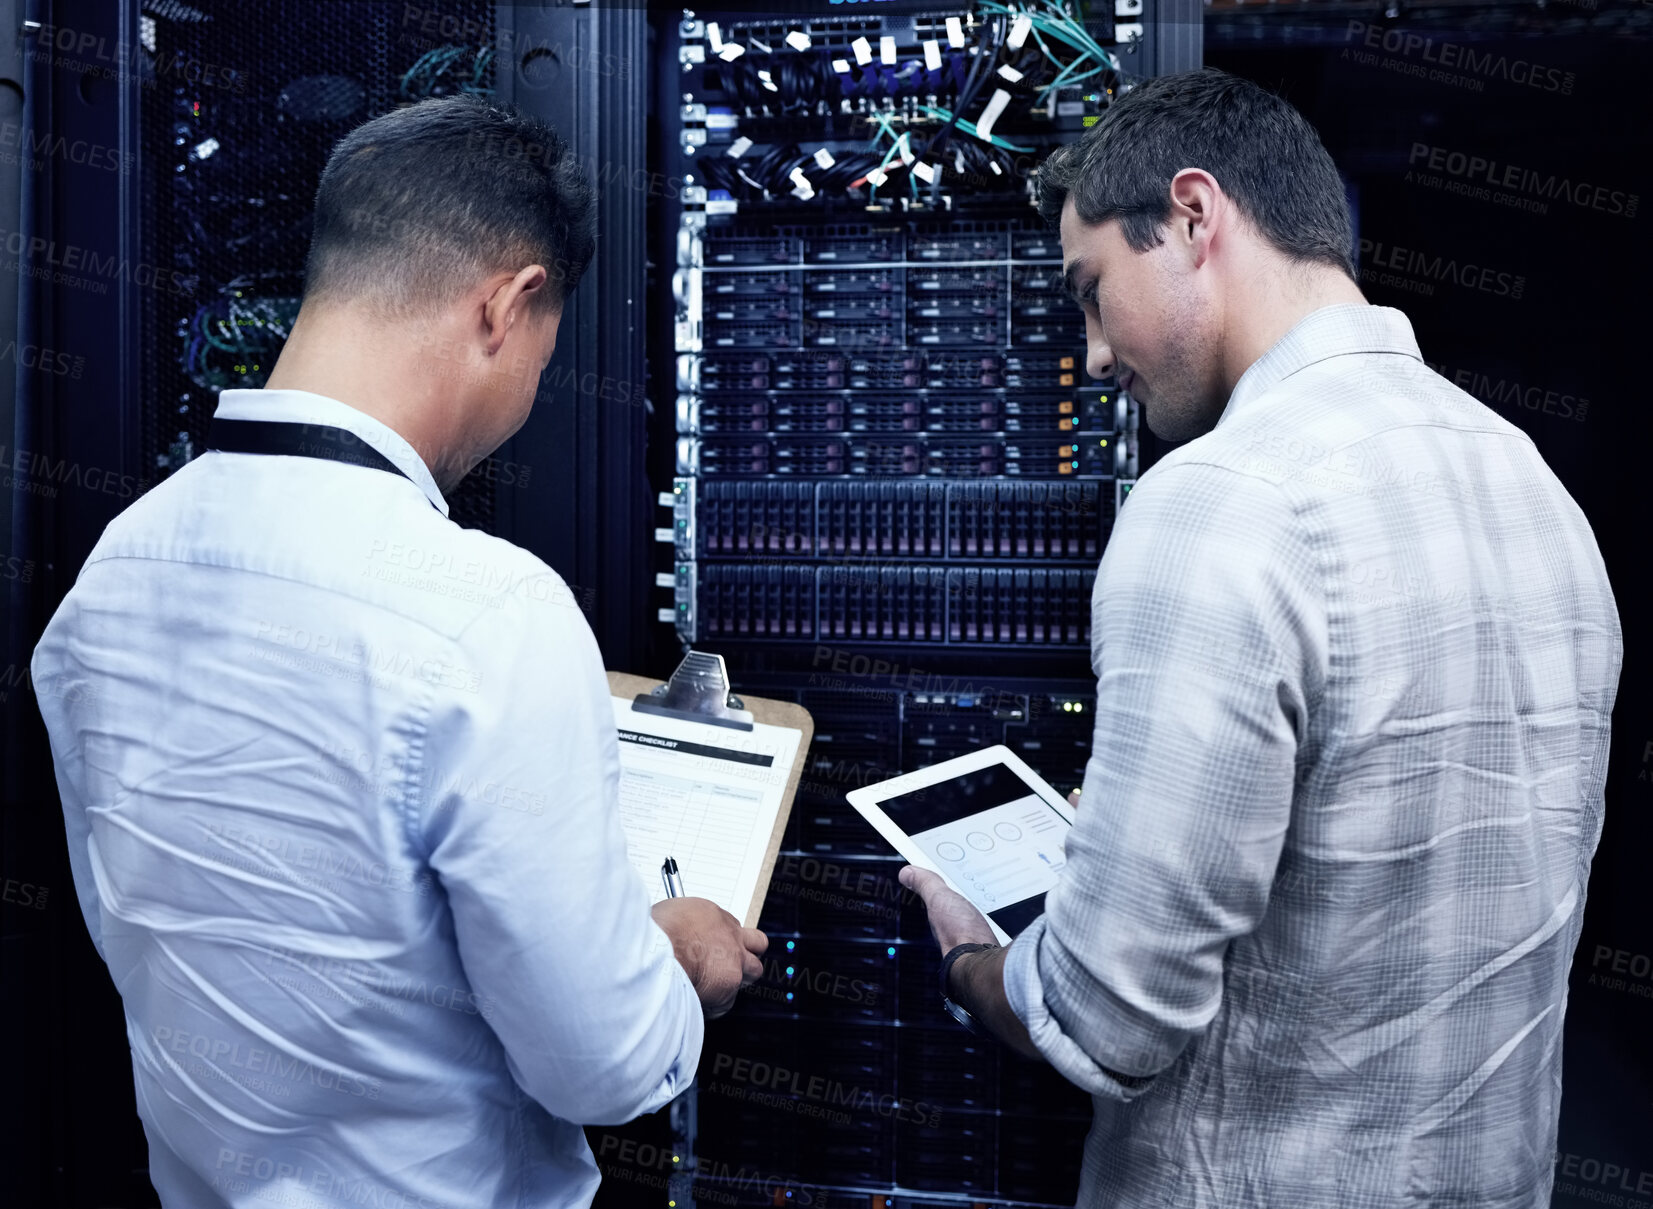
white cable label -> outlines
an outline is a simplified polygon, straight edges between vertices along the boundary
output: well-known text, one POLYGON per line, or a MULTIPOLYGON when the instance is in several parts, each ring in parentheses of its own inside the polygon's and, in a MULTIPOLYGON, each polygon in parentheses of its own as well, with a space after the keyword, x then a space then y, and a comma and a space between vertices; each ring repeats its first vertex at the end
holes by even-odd
POLYGON ((737 158, 743 156, 753 145, 753 139, 743 136, 733 141, 726 151, 726 155, 737 158))
POLYGON ((732 61, 745 53, 745 47, 737 43, 726 43, 719 53, 719 57, 727 61, 732 61))
POLYGON ((866 37, 862 36, 852 40, 851 47, 857 64, 864 66, 870 62, 872 58, 870 44, 866 37))
POLYGON ((792 30, 786 36, 784 41, 798 51, 804 51, 810 48, 812 43, 808 34, 798 30, 792 30))
POLYGON ((831 66, 833 71, 840 74, 847 73, 850 69, 850 65, 848 61, 844 59, 838 58, 831 61, 831 66))
POLYGON ((835 162, 834 158, 829 151, 825 147, 821 147, 814 152, 813 157, 816 163, 823 169, 828 169, 832 167, 835 162))
POLYGON ((1010 82, 1015 82, 1020 81, 1023 77, 1025 73, 1005 63, 998 68, 998 74, 1003 78, 1010 82))
POLYGON ((950 46, 956 49, 965 47, 965 38, 960 19, 955 16, 948 16, 945 21, 947 35, 950 46))
POLYGON ((924 59, 927 70, 932 71, 939 71, 941 67, 941 57, 939 43, 933 39, 924 41, 923 46, 924 59))
POLYGON ((883 64, 894 65, 897 61, 896 41, 893 36, 885 35, 880 38, 880 57, 883 64))
POLYGON ((993 125, 1002 114, 1010 101, 1010 94, 997 87, 976 124, 978 136, 984 140, 990 137, 993 125))
POLYGON ((715 53, 720 53, 723 46, 719 26, 716 22, 708 22, 705 28, 710 48, 715 53))
POLYGON ((888 179, 887 173, 879 168, 875 168, 866 174, 866 180, 876 186, 882 186, 888 179))
POLYGON ((927 183, 933 182, 938 173, 927 163, 920 161, 913 165, 912 170, 915 176, 927 183))
POLYGON ((1018 49, 1023 46, 1032 27, 1032 17, 1026 12, 1016 15, 1006 39, 1006 45, 1012 49, 1018 49))

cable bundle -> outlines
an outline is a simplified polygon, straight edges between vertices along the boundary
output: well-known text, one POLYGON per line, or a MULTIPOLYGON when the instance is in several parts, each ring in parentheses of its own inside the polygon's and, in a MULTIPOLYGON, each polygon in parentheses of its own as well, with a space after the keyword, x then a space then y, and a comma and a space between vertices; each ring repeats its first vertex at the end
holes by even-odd
POLYGON ((967 75, 967 56, 958 51, 946 55, 939 70, 930 71, 922 60, 912 59, 891 66, 876 60, 861 66, 850 62, 847 72, 833 73, 839 79, 843 97, 881 99, 909 95, 957 95, 964 85, 967 75))
POLYGON ((186 372, 198 385, 210 390, 262 386, 289 334, 298 309, 298 296, 247 296, 246 291, 253 279, 239 278, 225 286, 219 298, 200 305, 187 325, 180 329, 185 345, 181 361, 186 372))
POLYGON ((405 99, 414 100, 460 92, 488 95, 492 90, 489 74, 494 51, 490 45, 479 48, 450 45, 435 48, 420 56, 400 80, 400 92, 405 99))
POLYGON ((1092 38, 1081 22, 1076 20, 1060 5, 1049 0, 1031 0, 1026 8, 1011 8, 995 0, 978 0, 981 11, 1010 19, 1020 46, 1010 48, 1016 57, 1005 61, 1030 78, 1040 76, 1038 87, 1026 90, 1033 92, 1036 102, 1043 103, 1054 89, 1070 86, 1105 73, 1122 74, 1118 60, 1092 38))
POLYGON ((926 43, 926 58, 890 63, 868 58, 865 43, 856 44, 856 64, 823 52, 775 53, 757 42, 761 55, 742 53, 728 61, 728 92, 749 112, 761 108, 772 114, 814 114, 835 103, 858 101, 859 114, 876 127, 867 150, 805 153, 796 143, 781 144, 749 163, 741 156, 709 156, 701 161, 707 186, 744 202, 788 194, 807 199, 821 193, 838 195, 865 188, 872 199, 903 187, 915 202, 927 187, 929 205, 939 206, 942 181, 950 176, 960 189, 975 192, 1014 191, 1025 187, 1028 157, 1037 150, 994 133, 994 127, 1014 102, 1018 113, 1051 100, 1057 91, 1103 75, 1119 77, 1119 64, 1062 5, 1051 0, 977 1, 985 18, 974 54, 955 47, 939 54, 935 43, 926 43))
POLYGON ((825 56, 813 54, 770 54, 760 59, 754 55, 733 61, 723 68, 729 91, 748 109, 766 108, 780 112, 813 112, 819 102, 835 102, 840 96, 840 79, 825 56))

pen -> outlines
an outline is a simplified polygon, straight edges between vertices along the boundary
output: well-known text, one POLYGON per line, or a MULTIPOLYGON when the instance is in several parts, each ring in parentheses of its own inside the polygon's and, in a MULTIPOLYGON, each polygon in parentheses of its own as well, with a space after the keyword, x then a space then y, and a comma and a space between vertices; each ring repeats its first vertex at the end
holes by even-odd
POLYGON ((668 897, 684 897, 684 892, 681 876, 677 863, 674 858, 668 856, 663 862, 661 869, 661 874, 668 897))

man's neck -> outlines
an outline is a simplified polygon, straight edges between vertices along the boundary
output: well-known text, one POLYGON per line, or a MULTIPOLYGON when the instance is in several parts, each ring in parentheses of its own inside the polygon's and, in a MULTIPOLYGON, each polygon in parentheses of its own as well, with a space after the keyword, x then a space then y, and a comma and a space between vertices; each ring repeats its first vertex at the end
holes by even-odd
POLYGON ((445 477, 453 477, 452 460, 454 412, 437 393, 438 380, 430 373, 415 341, 400 336, 387 340, 385 324, 365 321, 348 308, 336 308, 319 313, 301 314, 266 383, 266 389, 299 390, 330 397, 380 421, 409 443, 441 486, 445 477), (315 333, 326 330, 326 341, 315 339, 315 333))
POLYGON ((1327 306, 1368 303, 1356 284, 1344 273, 1327 265, 1283 265, 1278 262, 1256 268, 1248 280, 1248 288, 1236 293, 1237 303, 1227 312, 1228 325, 1225 333, 1223 368, 1225 394, 1231 394, 1244 372, 1308 315, 1327 306))

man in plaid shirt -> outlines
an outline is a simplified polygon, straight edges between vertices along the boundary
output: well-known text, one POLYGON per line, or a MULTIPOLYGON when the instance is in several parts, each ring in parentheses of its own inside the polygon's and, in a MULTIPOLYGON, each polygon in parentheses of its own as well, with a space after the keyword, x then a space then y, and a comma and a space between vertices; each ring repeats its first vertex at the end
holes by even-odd
MULTIPOLYGON (((1010 1046, 1048 1062, 1095 1097, 1079 1203, 1115 1207, 1523 1207, 1548 1205, 1560 1098, 1562 1021, 1591 860, 1600 835, 1609 723, 1623 651, 1615 604, 1590 525, 1525 434, 1427 368, 1403 313, 1367 304, 1356 284, 1351 223, 1340 179, 1314 132, 1289 105, 1256 86, 1210 69, 1152 80, 1126 95, 1081 141, 1054 154, 1039 174, 1041 211, 1060 226, 1068 286, 1085 312, 1091 375, 1116 374, 1158 436, 1187 442, 1146 472, 1122 509, 1096 579, 1092 646, 1098 689, 1094 742, 1065 872, 1040 917, 1007 947, 970 952, 952 963, 946 992, 1010 1046)), ((934 875, 908 867, 901 878, 924 897, 941 950, 994 939, 984 920, 934 875)))

